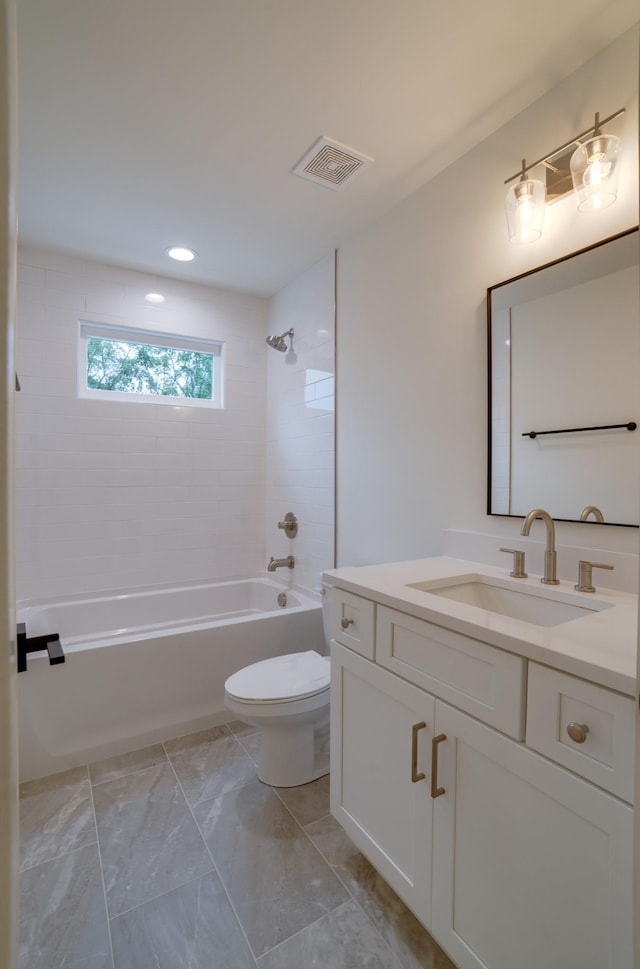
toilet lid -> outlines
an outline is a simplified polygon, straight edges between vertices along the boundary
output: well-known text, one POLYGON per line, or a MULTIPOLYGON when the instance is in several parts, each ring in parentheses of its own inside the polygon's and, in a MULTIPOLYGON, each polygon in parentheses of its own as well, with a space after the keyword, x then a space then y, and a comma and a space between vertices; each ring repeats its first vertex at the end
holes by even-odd
POLYGON ((316 652, 311 650, 303 652, 275 657, 253 664, 240 670, 228 678, 225 684, 226 692, 240 700, 263 702, 301 698, 321 692, 329 688, 330 682, 330 658, 321 656, 316 652))

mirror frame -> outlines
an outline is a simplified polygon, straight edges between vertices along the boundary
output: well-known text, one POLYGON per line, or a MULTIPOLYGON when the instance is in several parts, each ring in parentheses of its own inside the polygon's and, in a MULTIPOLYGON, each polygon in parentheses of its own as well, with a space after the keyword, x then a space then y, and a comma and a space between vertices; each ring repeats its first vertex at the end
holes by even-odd
MULTIPOLYGON (((492 297, 494 291, 594 250, 622 238, 639 233, 639 225, 628 229, 527 271, 487 288, 487 373, 488 377, 487 392, 487 498, 486 507, 488 516, 506 518, 522 519, 525 515, 517 515, 491 511, 492 497, 492 451, 493 447, 492 412, 492 297)), ((554 517, 554 521, 560 521, 591 525, 613 525, 617 527, 640 528, 639 524, 609 522, 581 521, 576 519, 558 518, 554 517)))

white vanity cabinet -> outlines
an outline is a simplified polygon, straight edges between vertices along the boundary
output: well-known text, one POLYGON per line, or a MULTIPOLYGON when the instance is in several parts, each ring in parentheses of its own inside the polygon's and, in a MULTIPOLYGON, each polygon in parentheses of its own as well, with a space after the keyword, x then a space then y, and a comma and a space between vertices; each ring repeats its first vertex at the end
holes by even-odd
POLYGON ((634 766, 635 703, 632 698, 556 670, 530 662, 528 678, 528 707, 526 741, 529 746, 628 802, 633 801, 634 766))
MULTIPOLYGON (((358 656, 345 642, 332 642, 331 811, 354 841, 461 969, 628 969, 632 964, 632 808, 619 796, 629 790, 619 778, 632 773, 633 700, 595 684, 528 662, 522 657, 361 597, 358 614, 370 616, 371 643, 358 641, 358 656), (555 737, 564 714, 591 722, 589 752, 555 737), (542 714, 537 703, 542 690, 551 695, 542 714), (527 669, 533 672, 529 684, 526 724, 527 669)), ((334 627, 339 640, 344 630, 334 627)))
POLYGON ((375 603, 363 598, 338 589, 331 589, 330 594, 329 613, 330 637, 366 657, 374 660, 375 636, 374 624, 375 620, 375 603))
POLYGON ((352 839, 428 929, 430 922, 432 801, 424 780, 415 780, 429 775, 431 743, 433 739, 435 700, 415 686, 387 672, 348 649, 332 641, 331 660, 331 810, 352 839))
POLYGON ((628 969, 632 964, 632 811, 629 806, 564 769, 440 701, 436 705, 436 729, 448 739, 440 744, 437 783, 445 792, 434 801, 432 934, 461 969, 574 969, 628 969))

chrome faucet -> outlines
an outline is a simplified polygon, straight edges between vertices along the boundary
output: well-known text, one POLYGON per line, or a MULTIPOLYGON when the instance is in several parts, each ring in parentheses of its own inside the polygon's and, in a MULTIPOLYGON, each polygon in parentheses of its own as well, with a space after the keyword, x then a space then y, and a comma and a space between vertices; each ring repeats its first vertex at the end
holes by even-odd
POLYGON ((547 540, 545 553, 544 570, 544 575, 540 581, 545 584, 560 584, 556 576, 556 569, 557 557, 555 549, 555 528, 553 520, 549 514, 543 509, 536 508, 529 512, 524 521, 521 530, 521 535, 525 536, 529 536, 530 530, 533 523, 536 519, 542 519, 545 524, 547 532, 547 540))
POLYGON ((584 522, 588 520, 590 514, 592 514, 595 521, 600 523, 604 523, 604 518, 602 513, 598 507, 594 505, 590 505, 585 507, 581 513, 580 517, 580 521, 584 522))
POLYGON ((291 569, 293 569, 295 564, 295 560, 293 555, 288 555, 286 558, 276 559, 272 556, 267 566, 267 572, 275 572, 277 568, 284 567, 291 569))

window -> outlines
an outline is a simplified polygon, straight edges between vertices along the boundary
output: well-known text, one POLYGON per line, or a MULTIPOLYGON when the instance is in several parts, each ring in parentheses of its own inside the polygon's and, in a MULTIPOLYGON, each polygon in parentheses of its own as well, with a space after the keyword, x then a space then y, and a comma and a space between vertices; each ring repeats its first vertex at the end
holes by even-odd
POLYGON ((183 404, 222 407, 222 343, 188 338, 175 335, 85 321, 81 321, 80 326, 78 396, 174 403, 178 400, 183 404))

